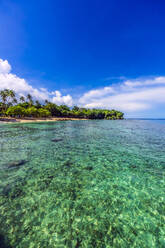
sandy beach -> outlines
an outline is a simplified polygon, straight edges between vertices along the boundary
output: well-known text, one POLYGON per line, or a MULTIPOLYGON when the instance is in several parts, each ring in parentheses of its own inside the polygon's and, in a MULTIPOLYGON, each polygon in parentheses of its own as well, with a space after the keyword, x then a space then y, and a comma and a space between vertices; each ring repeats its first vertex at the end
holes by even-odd
POLYGON ((60 117, 44 118, 18 118, 4 117, 0 117, 0 122, 7 123, 24 123, 39 122, 43 122, 47 121, 45 122, 61 121, 68 121, 83 120, 88 120, 84 118, 74 118, 60 117))

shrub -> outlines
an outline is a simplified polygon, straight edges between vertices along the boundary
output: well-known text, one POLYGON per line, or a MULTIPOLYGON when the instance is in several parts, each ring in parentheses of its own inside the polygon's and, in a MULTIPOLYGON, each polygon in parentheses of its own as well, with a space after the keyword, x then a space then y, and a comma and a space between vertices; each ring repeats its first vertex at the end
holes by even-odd
POLYGON ((16 105, 18 106, 12 106, 7 109, 6 114, 6 115, 10 116, 14 116, 21 117, 25 116, 25 109, 23 107, 16 105))
POLYGON ((36 107, 32 106, 32 107, 27 108, 26 112, 26 116, 31 117, 38 117, 39 115, 38 109, 36 107))
POLYGON ((57 106, 57 105, 52 103, 48 103, 45 107, 46 110, 50 112, 52 116, 61 116, 61 111, 59 110, 59 106, 57 106))
POLYGON ((40 117, 47 117, 51 116, 50 110, 49 112, 47 109, 39 108, 41 109, 38 109, 39 118, 40 117))

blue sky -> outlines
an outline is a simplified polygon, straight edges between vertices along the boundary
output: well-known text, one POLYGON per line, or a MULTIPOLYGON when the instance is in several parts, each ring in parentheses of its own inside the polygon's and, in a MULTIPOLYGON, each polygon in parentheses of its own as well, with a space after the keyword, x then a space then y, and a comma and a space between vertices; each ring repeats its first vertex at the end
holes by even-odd
POLYGON ((88 107, 112 108, 116 108, 123 111, 128 117, 165 117, 165 29, 165 3, 161 0, 140 0, 136 1, 126 0, 106 0, 102 1, 84 0, 35 0, 24 1, 20 0, 10 1, 6 0, 0 2, 0 89, 7 87, 13 88, 19 94, 26 94, 29 89, 33 96, 38 97, 41 101, 45 98, 51 99, 58 104, 65 103, 71 106, 75 104, 88 107))

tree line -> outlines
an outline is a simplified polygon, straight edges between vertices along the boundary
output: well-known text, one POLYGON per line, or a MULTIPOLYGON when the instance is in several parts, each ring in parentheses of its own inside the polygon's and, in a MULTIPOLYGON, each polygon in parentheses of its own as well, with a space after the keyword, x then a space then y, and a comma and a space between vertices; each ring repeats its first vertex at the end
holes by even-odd
POLYGON ((29 93, 25 98, 24 96, 20 96, 18 100, 15 93, 13 90, 5 89, 0 91, 0 115, 3 116, 15 117, 19 118, 28 117, 36 117, 40 118, 45 117, 65 117, 76 118, 99 119, 123 119, 124 115, 122 112, 112 109, 113 110, 101 109, 91 109, 75 106, 72 108, 70 108, 66 105, 58 105, 47 100, 45 100, 44 104, 42 104, 37 100, 34 101, 31 95, 29 93))

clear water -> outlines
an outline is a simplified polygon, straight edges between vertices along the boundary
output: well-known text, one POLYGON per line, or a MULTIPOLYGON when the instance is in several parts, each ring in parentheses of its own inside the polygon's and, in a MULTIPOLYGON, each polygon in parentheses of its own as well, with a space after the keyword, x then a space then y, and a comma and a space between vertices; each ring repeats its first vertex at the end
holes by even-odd
POLYGON ((22 124, 0 124, 0 247, 40 248, 62 247, 88 248, 95 247, 101 248, 116 247, 122 248, 135 247, 144 248, 151 247, 165 247, 165 121, 129 120, 118 121, 92 120, 90 121, 76 121, 22 124))

